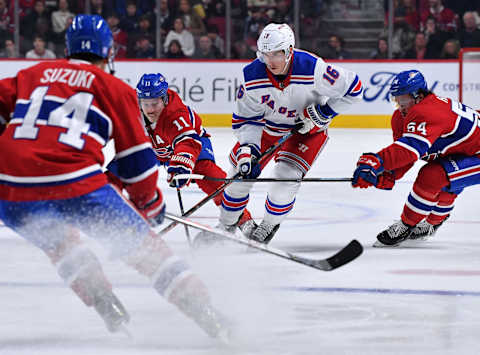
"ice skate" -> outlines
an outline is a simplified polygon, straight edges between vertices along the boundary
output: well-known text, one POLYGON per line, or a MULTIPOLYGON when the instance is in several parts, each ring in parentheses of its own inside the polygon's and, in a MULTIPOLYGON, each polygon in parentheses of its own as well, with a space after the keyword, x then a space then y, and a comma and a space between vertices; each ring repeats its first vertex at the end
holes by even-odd
POLYGON ((243 235, 244 236, 248 238, 258 226, 251 216, 250 212, 248 210, 244 210, 244 211, 241 217, 237 223, 238 228, 239 228, 243 235))
POLYGON ((215 338, 224 343, 227 344, 231 341, 232 334, 231 323, 224 315, 210 305, 205 305, 194 318, 195 321, 210 337, 215 338))
POLYGON ((437 225, 433 225, 424 220, 419 223, 412 229, 412 233, 409 239, 414 240, 424 241, 428 239, 433 236, 446 219, 437 225))
POLYGON ((261 243, 265 244, 269 243, 279 228, 281 224, 271 224, 267 222, 263 221, 258 226, 258 227, 254 229, 253 233, 248 238, 261 243))
MULTIPOLYGON (((244 210, 244 211, 239 219, 235 224, 231 225, 226 225, 219 223, 216 228, 235 234, 236 228, 238 227, 244 236, 248 237, 257 226, 255 222, 252 218, 248 210, 244 210)), ((224 240, 221 236, 215 234, 210 232, 202 231, 196 235, 193 241, 193 248, 200 248, 208 246, 212 246, 214 244, 224 240)))
POLYGON ((97 296, 96 295, 94 302, 94 307, 104 321, 108 330, 111 332, 125 331, 128 336, 128 331, 126 331, 125 324, 129 322, 130 318, 128 313, 118 298, 110 291, 97 296))
POLYGON ((405 224, 401 221, 396 222, 383 231, 377 235, 377 241, 372 245, 375 247, 394 247, 400 245, 404 241, 410 237, 412 233, 412 227, 405 224))

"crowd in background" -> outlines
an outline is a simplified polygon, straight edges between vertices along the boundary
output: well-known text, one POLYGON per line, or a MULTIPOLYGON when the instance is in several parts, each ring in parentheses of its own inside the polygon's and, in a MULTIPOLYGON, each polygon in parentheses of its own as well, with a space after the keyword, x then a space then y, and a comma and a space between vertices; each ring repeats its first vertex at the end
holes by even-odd
MULTIPOLYGON (((158 52, 162 58, 225 59, 225 35, 226 31, 225 4, 223 0, 160 0, 158 10, 154 0, 19 0, 20 34, 19 53, 16 53, 13 38, 14 25, 13 14, 14 0, 0 0, 0 57, 9 58, 23 57, 36 59, 64 57, 64 39, 66 30, 75 14, 85 13, 86 1, 90 1, 90 12, 104 17, 113 32, 116 58, 156 58, 158 52), (160 24, 160 49, 156 49, 157 23, 160 24)), ((394 17, 393 52, 394 58, 429 59, 444 59, 457 58, 460 47, 480 47, 480 0, 394 0, 394 17)), ((263 27, 270 22, 293 24, 293 0, 232 0, 232 36, 231 59, 255 59, 256 40, 263 27)), ((314 25, 325 13, 324 9, 334 0, 302 0, 300 10, 301 34, 315 31, 314 25)), ((328 59, 354 59, 348 50, 348 43, 338 34, 323 34, 327 39, 325 45, 320 48, 307 48, 328 59)), ((374 59, 388 58, 388 45, 385 32, 379 39, 377 47, 370 57, 374 59)), ((388 1, 385 0, 385 29, 388 24, 388 1)))
MULTIPOLYGON (((395 0, 393 19, 394 25, 393 44, 393 52, 394 58, 413 59, 453 59, 458 58, 460 48, 467 47, 480 47, 480 1, 476 0, 395 0)), ((386 49, 388 45, 386 36, 379 38, 376 51, 372 54, 371 59, 381 59, 388 58, 386 49)), ((385 0, 385 26, 388 26, 388 2, 385 0)))

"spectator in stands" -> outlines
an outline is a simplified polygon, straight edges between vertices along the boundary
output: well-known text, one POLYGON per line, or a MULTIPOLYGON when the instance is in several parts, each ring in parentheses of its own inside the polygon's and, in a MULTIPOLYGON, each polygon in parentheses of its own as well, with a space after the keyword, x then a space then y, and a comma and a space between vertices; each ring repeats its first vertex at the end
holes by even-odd
POLYGON ((91 14, 95 15, 99 15, 106 19, 108 12, 107 6, 104 4, 103 0, 90 0, 91 2, 91 6, 90 4, 91 10, 91 14))
POLYGON ((221 55, 217 48, 214 46, 209 36, 208 35, 204 35, 199 37, 198 44, 199 44, 196 48, 194 53, 193 58, 198 59, 217 59, 221 57, 221 55))
POLYGON ((6 5, 6 0, 0 0, 0 43, 4 43, 6 39, 10 37, 10 36, 13 32, 14 28, 13 20, 13 16, 11 16, 11 10, 10 12, 6 5))
POLYGON ((342 37, 335 34, 330 35, 328 40, 326 49, 322 53, 322 57, 329 59, 351 59, 351 54, 344 49, 345 43, 342 37))
POLYGON ((54 53, 50 50, 46 48, 46 41, 44 37, 40 36, 36 36, 34 37, 33 46, 34 48, 26 53, 26 58, 31 59, 55 59, 56 57, 54 53))
POLYGON ((371 59, 389 59, 388 54, 388 44, 386 39, 384 38, 379 38, 377 42, 377 49, 371 53, 370 58, 371 59))
POLYGON ((0 57, 3 58, 19 58, 19 53, 15 51, 15 46, 14 42, 11 38, 7 38, 4 43, 4 47, 1 51, 0 49, 0 57))
POLYGON ((477 27, 474 12, 464 12, 463 19, 464 27, 458 34, 458 38, 461 47, 480 47, 480 31, 477 27))
MULTIPOLYGON (((394 17, 394 26, 408 26, 410 30, 417 32, 420 26, 420 18, 416 9, 415 5, 414 0, 401 0, 400 4, 395 8, 394 17)), ((386 23, 388 23, 388 16, 386 19, 386 23)))
MULTIPOLYGON (((204 23, 201 17, 192 8, 189 0, 180 0, 176 17, 181 17, 183 20, 186 31, 187 30, 192 34, 196 36, 206 34, 206 28, 204 23)), ((188 56, 186 52, 184 53, 188 56)))
MULTIPOLYGON (((35 0, 19 0, 19 16, 21 20, 31 9, 33 9, 35 2, 35 0)), ((10 0, 9 9, 11 9, 11 12, 13 12, 15 0, 10 0)))
POLYGON ((170 43, 166 52, 166 58, 171 59, 182 59, 186 58, 186 57, 182 50, 181 45, 179 41, 175 39, 172 39, 170 43))
POLYGON ((126 11, 126 16, 121 19, 120 24, 120 28, 127 33, 131 33, 137 31, 138 27, 139 20, 139 16, 137 12, 137 8, 135 0, 130 0, 127 2, 126 11))
POLYGON ((6 0, 0 0, 0 28, 1 36, 6 36, 10 33, 13 33, 14 27, 12 12, 7 8, 7 5, 6 0))
POLYGON ((65 46, 65 37, 66 31, 70 25, 75 14, 69 11, 69 5, 67 0, 58 0, 57 5, 58 9, 51 14, 52 32, 52 41, 55 45, 55 53, 57 57, 61 57, 64 52, 65 46))
MULTIPOLYGON (((137 8, 140 14, 149 14, 153 13, 154 10, 156 5, 156 1, 148 0, 136 0, 137 8)), ((119 0, 115 0, 117 1, 119 0)))
POLYGON ((431 59, 439 59, 442 50, 445 42, 452 37, 453 34, 450 32, 446 32, 438 30, 435 17, 429 17, 426 22, 424 34, 427 41, 427 49, 426 58, 431 59))
MULTIPOLYGON (((34 5, 33 10, 29 11, 24 17, 21 22, 20 29, 20 33, 25 39, 29 41, 33 41, 33 37, 37 34, 39 21, 43 31, 46 24, 48 28, 42 35, 46 35, 45 39, 46 38, 50 38, 51 19, 49 14, 46 8, 43 0, 37 0, 34 5)), ((28 47, 32 43, 27 43, 28 47)))
POLYGON ((162 37, 164 37, 173 26, 173 14, 170 12, 168 4, 168 0, 160 0, 159 5, 159 11, 156 13, 159 18, 161 33, 162 37))
POLYGON ((191 57, 194 53, 195 49, 195 44, 193 36, 189 31, 185 29, 184 23, 182 17, 179 17, 174 20, 174 25, 173 30, 170 30, 165 38, 164 47, 165 52, 167 52, 171 41, 174 40, 178 40, 181 46, 182 51, 187 57, 191 57))
POLYGON ((137 45, 137 41, 142 37, 148 37, 150 43, 154 43, 155 35, 152 28, 151 19, 150 15, 146 14, 140 16, 137 30, 131 32, 125 31, 128 35, 128 39, 127 52, 128 57, 136 57, 135 52, 135 48, 137 45))
POLYGON ((256 49, 256 43, 260 33, 263 29, 270 21, 268 17, 263 10, 259 7, 252 7, 248 9, 250 13, 245 22, 244 31, 244 35, 243 37, 247 44, 252 50, 256 49))
POLYGON ((208 28, 208 35, 210 38, 214 46, 219 52, 222 58, 224 56, 225 52, 225 43, 223 39, 219 34, 218 27, 215 25, 210 25, 206 28, 208 28))
POLYGON ((156 58, 155 57, 155 48, 149 36, 141 36, 137 39, 135 47, 135 58, 146 59, 156 58))
POLYGON ((247 0, 247 4, 248 8, 250 8, 254 7, 262 9, 263 12, 270 18, 273 16, 274 10, 276 4, 276 0, 247 0))
POLYGON ((273 14, 271 18, 272 22, 277 23, 282 23, 293 24, 294 22, 292 10, 290 5, 292 1, 286 0, 279 0, 276 4, 276 6, 273 14))
POLYGON ((426 59, 427 49, 426 47, 427 43, 425 35, 423 32, 417 32, 415 36, 415 39, 414 46, 406 52, 404 58, 407 59, 415 59, 419 60, 426 59))
POLYGON ((429 16, 435 17, 437 21, 437 26, 439 30, 447 32, 454 32, 458 31, 459 27, 459 20, 458 15, 454 13, 451 9, 447 8, 442 5, 442 0, 429 0, 429 9, 422 12, 421 17, 421 30, 425 30, 426 22, 429 16))
POLYGON ((114 42, 113 48, 114 48, 116 58, 125 58, 127 53, 128 36, 127 33, 122 30, 119 26, 120 20, 118 15, 113 11, 106 19, 112 33, 114 42))
POLYGON ((234 59, 255 59, 256 57, 256 53, 249 47, 245 41, 242 40, 234 42, 232 57, 234 59))
POLYGON ((442 52, 440 56, 441 59, 458 59, 460 50, 460 44, 458 40, 454 39, 450 39, 445 42, 442 52))

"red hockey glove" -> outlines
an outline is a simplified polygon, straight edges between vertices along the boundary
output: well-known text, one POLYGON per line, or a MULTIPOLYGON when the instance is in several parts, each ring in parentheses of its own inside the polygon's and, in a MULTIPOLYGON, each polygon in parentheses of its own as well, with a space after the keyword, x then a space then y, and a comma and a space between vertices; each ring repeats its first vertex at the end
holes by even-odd
POLYGON ((162 193, 158 186, 152 199, 143 206, 137 206, 139 211, 149 222, 152 227, 154 227, 163 223, 165 212, 165 205, 162 193))
POLYGON ((392 172, 388 171, 384 171, 381 175, 378 176, 377 184, 375 186, 376 188, 386 190, 392 190, 394 185, 395 185, 395 176, 392 172))
POLYGON ((354 172, 352 181, 352 185, 354 188, 358 187, 362 188, 366 188, 377 185, 379 175, 384 171, 383 161, 378 154, 374 153, 364 153, 359 159, 357 163, 357 167, 354 172))
POLYGON ((188 185, 190 183, 190 179, 174 179, 175 176, 181 174, 191 174, 194 168, 195 164, 192 159, 192 155, 188 153, 180 153, 172 156, 169 162, 167 170, 167 181, 171 187, 176 187, 181 188, 188 185))

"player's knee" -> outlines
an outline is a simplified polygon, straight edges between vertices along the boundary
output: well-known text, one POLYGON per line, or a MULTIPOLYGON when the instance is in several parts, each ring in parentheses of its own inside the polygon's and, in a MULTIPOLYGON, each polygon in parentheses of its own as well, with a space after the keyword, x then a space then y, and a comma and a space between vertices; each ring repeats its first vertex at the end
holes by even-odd
POLYGON ((284 161, 278 161, 274 169, 274 174, 275 178, 284 179, 302 179, 303 177, 303 172, 294 165, 284 161))
POLYGON ((417 176, 416 180, 414 184, 414 188, 438 194, 442 189, 444 187, 449 185, 449 181, 446 173, 442 165, 436 162, 432 162, 425 165, 421 168, 417 176))

